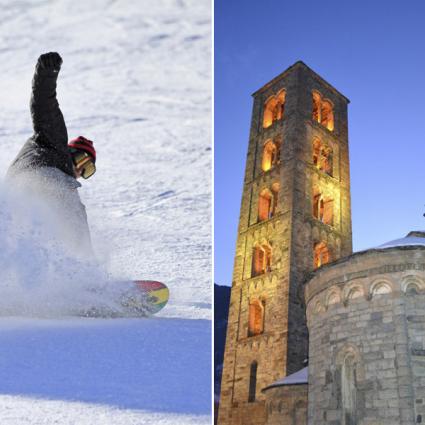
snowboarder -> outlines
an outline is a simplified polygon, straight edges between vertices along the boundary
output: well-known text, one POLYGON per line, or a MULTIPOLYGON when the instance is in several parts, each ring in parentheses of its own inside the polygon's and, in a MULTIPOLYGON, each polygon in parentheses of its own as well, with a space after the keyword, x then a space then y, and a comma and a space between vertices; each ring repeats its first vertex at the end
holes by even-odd
POLYGON ((63 60, 57 52, 50 52, 40 56, 37 62, 32 83, 32 93, 30 105, 34 133, 24 145, 12 163, 7 173, 7 178, 42 201, 60 222, 61 237, 68 248, 74 253, 80 256, 94 258, 93 254, 85 207, 82 203, 77 189, 82 185, 76 180, 81 177, 87 179, 95 173, 96 152, 93 146, 93 142, 81 136, 68 142, 67 129, 56 96, 56 82, 63 60))

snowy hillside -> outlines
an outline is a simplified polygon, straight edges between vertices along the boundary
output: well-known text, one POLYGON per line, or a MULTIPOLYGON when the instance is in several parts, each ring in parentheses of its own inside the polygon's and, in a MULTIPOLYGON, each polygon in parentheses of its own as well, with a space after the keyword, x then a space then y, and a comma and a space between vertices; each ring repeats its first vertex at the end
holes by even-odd
MULTIPOLYGON (((169 424, 201 424, 210 422, 211 370, 211 247, 210 215, 211 193, 211 4, 208 0, 76 1, 28 1, 12 2, 0 0, 2 11, 0 18, 0 141, 0 173, 4 174, 8 166, 32 131, 28 105, 34 67, 39 54, 57 50, 64 60, 58 83, 58 99, 67 124, 69 139, 81 135, 94 140, 98 155, 97 172, 93 178, 84 182, 80 194, 87 209, 94 243, 103 271, 117 278, 150 278, 166 282, 172 292, 169 305, 154 319, 84 320, 59 316, 57 300, 69 300, 77 294, 62 282, 45 284, 40 277, 40 255, 25 245, 25 255, 12 243, 2 241, 1 265, 13 279, 13 288, 6 288, 4 270, 0 287, 1 305, 16 303, 23 292, 34 303, 34 312, 48 312, 49 318, 0 318, 0 424, 7 424, 169 424), (21 276, 34 277, 35 262, 38 274, 32 285, 21 276), (48 303, 44 295, 47 286, 55 295, 48 303)), ((12 237, 14 228, 0 213, 0 237, 12 237)), ((13 211, 14 206, 0 189, 2 211, 13 211)))

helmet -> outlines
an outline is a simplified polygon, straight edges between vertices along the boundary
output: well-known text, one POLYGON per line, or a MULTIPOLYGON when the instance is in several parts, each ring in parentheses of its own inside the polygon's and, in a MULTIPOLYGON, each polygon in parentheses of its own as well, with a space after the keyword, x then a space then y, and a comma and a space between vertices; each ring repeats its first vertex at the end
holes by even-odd
POLYGON ((93 145, 93 142, 87 139, 82 136, 80 136, 76 138, 71 140, 68 144, 68 148, 79 150, 86 152, 93 158, 93 162, 97 161, 96 160, 96 152, 93 145))

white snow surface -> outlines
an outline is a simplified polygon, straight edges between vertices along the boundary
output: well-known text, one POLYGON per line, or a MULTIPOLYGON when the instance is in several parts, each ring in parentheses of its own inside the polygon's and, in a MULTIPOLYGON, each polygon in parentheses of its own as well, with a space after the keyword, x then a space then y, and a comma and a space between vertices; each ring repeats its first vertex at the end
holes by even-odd
POLYGON ((50 51, 58 51, 64 60, 58 83, 58 99, 67 124, 69 139, 81 135, 94 140, 97 151, 97 173, 78 190, 86 207, 99 264, 85 263, 64 253, 54 236, 55 227, 47 214, 40 214, 40 206, 0 185, 0 315, 14 315, 0 318, 0 424, 209 424, 211 416, 211 95, 211 5, 209 0, 73 1, 0 1, 2 12, 0 19, 0 135, 1 139, 0 170, 3 174, 32 131, 29 109, 31 81, 38 55, 50 51), (169 305, 154 319, 79 319, 67 316, 84 304, 114 302, 86 289, 105 285, 105 280, 152 279, 167 283, 171 293, 169 305))
POLYGON ((308 383, 308 367, 306 367, 292 374, 280 379, 276 381, 267 388, 289 385, 304 384, 308 383))
POLYGON ((390 241, 383 244, 377 247, 377 248, 381 249, 384 248, 388 248, 402 246, 424 246, 425 244, 425 238, 410 236, 406 236, 406 237, 390 241))

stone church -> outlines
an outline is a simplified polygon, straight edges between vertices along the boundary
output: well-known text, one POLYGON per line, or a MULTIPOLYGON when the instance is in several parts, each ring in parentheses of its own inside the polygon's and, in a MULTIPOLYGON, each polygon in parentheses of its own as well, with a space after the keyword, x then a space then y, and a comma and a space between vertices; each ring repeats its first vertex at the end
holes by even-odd
POLYGON ((253 94, 254 102, 236 248, 218 417, 218 425, 385 425, 425 423, 425 232, 416 232, 376 248, 352 254, 352 243, 347 115, 348 99, 302 62, 298 62, 253 94))

